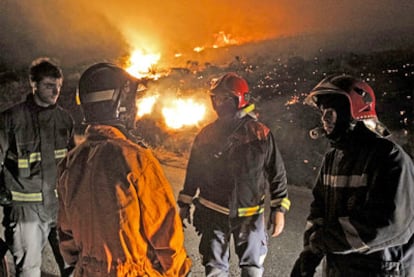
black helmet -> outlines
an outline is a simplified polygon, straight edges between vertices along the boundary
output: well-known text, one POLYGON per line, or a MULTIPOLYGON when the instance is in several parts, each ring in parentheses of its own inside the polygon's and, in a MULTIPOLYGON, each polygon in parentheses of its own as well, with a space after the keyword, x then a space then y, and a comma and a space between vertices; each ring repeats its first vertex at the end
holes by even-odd
POLYGON ((137 108, 135 102, 136 93, 138 85, 138 79, 130 75, 123 69, 111 63, 98 63, 88 68, 82 75, 79 81, 78 96, 77 100, 81 106, 84 117, 84 123, 89 124, 99 123, 104 124, 121 124, 128 128, 133 128, 134 126, 137 108))

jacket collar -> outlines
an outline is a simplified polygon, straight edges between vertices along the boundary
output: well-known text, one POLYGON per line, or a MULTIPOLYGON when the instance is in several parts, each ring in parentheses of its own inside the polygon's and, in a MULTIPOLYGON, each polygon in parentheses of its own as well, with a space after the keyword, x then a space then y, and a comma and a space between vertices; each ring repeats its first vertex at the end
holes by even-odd
POLYGON ((85 131, 85 134, 86 138, 91 139, 105 139, 109 138, 118 139, 126 139, 125 135, 121 130, 116 127, 107 125, 89 125, 85 131))

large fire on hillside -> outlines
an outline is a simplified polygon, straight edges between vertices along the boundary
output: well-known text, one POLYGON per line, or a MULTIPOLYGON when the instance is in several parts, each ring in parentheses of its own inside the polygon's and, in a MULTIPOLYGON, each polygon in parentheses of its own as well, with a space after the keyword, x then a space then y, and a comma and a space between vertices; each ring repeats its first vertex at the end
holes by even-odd
MULTIPOLYGON (((188 96, 184 98, 180 97, 163 102, 161 109, 165 125, 169 128, 177 130, 178 129, 199 124, 202 121, 206 119, 206 111, 208 108, 206 104, 201 102, 193 97, 188 96)), ((168 75, 168 70, 158 70, 157 64, 161 57, 161 53, 150 53, 141 49, 137 49, 132 51, 126 63, 125 68, 126 71, 139 79, 145 78, 146 79, 157 80, 160 78, 168 75)), ((223 31, 221 31, 214 35, 215 40, 213 44, 193 47, 193 51, 199 53, 209 48, 214 49, 238 44, 238 40, 223 31)), ((155 106, 159 101, 160 97, 159 93, 153 94, 149 93, 149 95, 140 98, 137 102, 138 109, 137 116, 142 117, 145 115, 150 115, 153 111, 155 106)), ((174 53, 175 57, 181 57, 181 53, 174 53)))

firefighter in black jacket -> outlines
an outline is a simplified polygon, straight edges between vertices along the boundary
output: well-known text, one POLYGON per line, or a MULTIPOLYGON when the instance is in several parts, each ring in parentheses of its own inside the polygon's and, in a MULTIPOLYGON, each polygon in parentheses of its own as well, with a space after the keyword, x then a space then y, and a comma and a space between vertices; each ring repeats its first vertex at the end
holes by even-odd
POLYGON ((56 103, 59 96, 63 80, 63 76, 60 68, 48 59, 38 59, 33 62, 30 71, 30 81, 34 94, 29 94, 26 101, 11 108, 0 115, 0 149, 1 173, 0 183, 2 191, 1 204, 5 205, 3 223, 5 230, 5 237, 13 255, 16 269, 16 276, 28 276, 32 277, 41 276, 42 251, 49 239, 63 277, 65 276, 63 259, 59 252, 56 227, 57 207, 56 180, 57 171, 56 164, 65 157, 69 148, 73 146, 73 121, 71 116, 56 103))
POLYGON ((389 134, 385 126, 378 121, 375 109, 375 96, 371 87, 366 83, 347 75, 339 75, 326 77, 312 90, 306 100, 308 104, 318 107, 322 114, 323 132, 330 141, 332 148, 325 156, 313 192, 314 199, 311 205, 304 235, 304 248, 294 266, 291 276, 313 276, 316 268, 324 256, 326 260, 323 271, 326 276, 414 276, 414 167, 412 161, 399 145, 386 138, 389 134))
POLYGON ((190 206, 194 201, 196 205, 193 218, 193 223, 196 229, 201 235, 199 250, 203 258, 206 276, 228 276, 229 266, 229 245, 232 234, 235 241, 235 246, 243 276, 262 276, 264 259, 267 253, 267 236, 264 217, 264 206, 266 190, 270 188, 271 202, 270 222, 273 226, 272 236, 276 237, 282 232, 284 225, 284 213, 289 210, 290 202, 287 197, 287 182, 284 164, 270 129, 258 121, 253 111, 254 105, 249 103, 249 89, 246 81, 234 73, 228 73, 213 81, 210 91, 213 106, 219 118, 203 129, 195 138, 188 164, 184 187, 178 196, 181 218, 190 221, 190 206), (199 190, 198 198, 195 197, 199 190))

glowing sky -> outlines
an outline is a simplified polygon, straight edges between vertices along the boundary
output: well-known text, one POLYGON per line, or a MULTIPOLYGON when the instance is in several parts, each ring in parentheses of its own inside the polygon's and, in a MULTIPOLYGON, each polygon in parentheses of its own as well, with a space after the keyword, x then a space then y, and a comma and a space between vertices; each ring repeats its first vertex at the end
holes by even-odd
POLYGON ((58 55, 63 62, 88 61, 103 57, 124 55, 128 45, 151 52, 169 53, 189 51, 195 47, 212 45, 218 32, 222 31, 241 42, 255 41, 283 36, 311 33, 339 32, 353 30, 364 30, 373 31, 386 29, 396 31, 414 28, 414 0, 346 0, 191 0, 154 0, 148 1, 130 0, 0 0, 0 56, 2 60, 25 63, 33 57, 41 55, 58 55))

